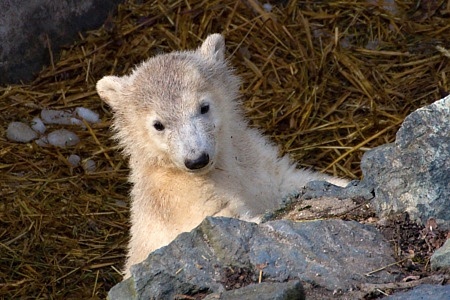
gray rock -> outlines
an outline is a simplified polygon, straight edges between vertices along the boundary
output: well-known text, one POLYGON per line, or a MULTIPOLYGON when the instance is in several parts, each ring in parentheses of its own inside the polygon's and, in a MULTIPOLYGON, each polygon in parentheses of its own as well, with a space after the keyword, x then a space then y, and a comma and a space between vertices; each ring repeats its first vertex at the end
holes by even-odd
POLYGON ((432 255, 431 260, 431 266, 432 270, 444 269, 450 271, 450 239, 448 239, 443 246, 436 250, 434 254, 432 255))
MULTIPOLYGON (((315 202, 320 202, 320 205, 315 205, 316 208, 327 206, 325 209, 331 213, 338 214, 344 210, 349 208, 348 205, 350 203, 354 204, 354 200, 360 201, 372 199, 374 197, 373 190, 368 188, 357 180, 353 180, 345 187, 340 187, 332 184, 326 181, 314 181, 308 182, 302 190, 298 192, 294 192, 284 197, 281 201, 279 207, 276 211, 269 211, 261 218, 261 222, 266 222, 276 218, 281 212, 282 216, 288 209, 289 211, 291 205, 299 202, 299 200, 309 200, 315 202)), ((324 214, 322 212, 319 218, 323 218, 324 214)), ((288 217, 284 217, 282 218, 292 219, 288 217)))
POLYGON ((72 124, 75 123, 71 120, 74 119, 73 111, 65 110, 61 110, 43 109, 41 112, 41 118, 44 124, 50 124, 71 125, 79 125, 77 124, 72 124))
POLYGON ((78 167, 80 164, 81 160, 80 156, 73 154, 72 154, 68 157, 68 161, 72 167, 78 167))
POLYGON ((2 0, 0 4, 0 84, 13 83, 32 80, 34 73, 42 69, 42 65, 47 65, 50 61, 49 51, 53 52, 56 61, 61 46, 78 38, 78 32, 82 32, 96 28, 102 24, 108 15, 121 0, 100 1, 88 0, 71 1, 65 0, 30 0, 26 1, 10 0, 2 0), (50 43, 51 49, 47 49, 50 43))
POLYGON ((337 186, 325 181, 312 181, 307 183, 304 189, 301 194, 301 199, 305 200, 324 197, 331 197, 339 199, 360 198, 367 200, 374 198, 373 190, 368 188, 367 186, 361 185, 359 181, 355 180, 352 181, 344 188, 337 186))
MULTIPOLYGON (((284 220, 265 223, 259 227, 258 235, 250 240, 249 259, 253 266, 260 264, 269 263, 263 272, 269 279, 281 282, 296 278, 330 290, 348 290, 359 283, 367 280, 365 273, 384 265, 393 262, 390 246, 373 227, 364 225, 353 221, 331 220, 322 220, 297 223, 284 220)), ((382 271, 375 279, 383 282, 388 279, 393 281, 394 277, 382 271)))
POLYGON ((211 294, 205 297, 204 300, 213 300, 217 299, 224 300, 256 300, 254 299, 263 300, 301 300, 305 299, 305 295, 303 287, 299 281, 289 281, 291 282, 279 283, 268 283, 252 284, 239 289, 232 290, 221 293, 217 293, 211 294))
POLYGON ((97 166, 95 161, 91 159, 86 159, 88 160, 84 160, 82 165, 84 170, 89 173, 91 172, 95 172, 97 166))
POLYGON ((399 213, 408 212, 412 220, 425 224, 430 217, 434 217, 442 228, 450 228, 450 201, 450 144, 450 96, 447 97, 430 105, 417 110, 408 116, 397 133, 395 143, 383 145, 365 153, 361 163, 364 178, 361 184, 374 191, 375 197, 371 202, 381 217, 399 213))
POLYGON ((396 293, 383 299, 390 300, 450 300, 450 285, 443 285, 445 286, 437 285, 425 284, 417 287, 409 291, 396 293))
POLYGON ((11 141, 18 142, 27 143, 37 138, 38 136, 39 135, 26 124, 21 122, 11 122, 8 126, 6 134, 7 139, 11 141))
POLYGON ((62 148, 74 146, 80 142, 80 140, 78 136, 74 133, 68 130, 64 129, 60 129, 52 132, 47 136, 48 143, 54 146, 62 148))
POLYGON ((46 127, 42 120, 38 117, 35 117, 32 119, 31 126, 32 129, 40 134, 44 134, 46 130, 46 127))
POLYGON ((94 123, 98 123, 100 121, 99 116, 99 114, 87 108, 81 107, 77 107, 74 111, 74 115, 81 119, 83 119, 92 124, 94 123))
MULTIPOLYGON (((380 283, 394 281, 394 276, 384 270, 369 276, 364 274, 394 262, 390 246, 374 228, 353 221, 325 220, 297 223, 285 220, 273 221, 258 225, 235 219, 209 217, 190 233, 183 233, 169 245, 151 253, 145 261, 131 268, 132 277, 114 286, 109 293, 109 299, 171 299, 176 295, 195 295, 199 293, 224 293, 227 280, 225 271, 231 267, 246 269, 245 277, 251 282, 257 282, 260 271, 264 282, 280 283, 295 280, 305 281, 314 286, 319 286, 331 291, 337 290, 348 291, 361 282, 380 283)), ((257 299, 264 296, 257 294, 251 299, 257 299)))

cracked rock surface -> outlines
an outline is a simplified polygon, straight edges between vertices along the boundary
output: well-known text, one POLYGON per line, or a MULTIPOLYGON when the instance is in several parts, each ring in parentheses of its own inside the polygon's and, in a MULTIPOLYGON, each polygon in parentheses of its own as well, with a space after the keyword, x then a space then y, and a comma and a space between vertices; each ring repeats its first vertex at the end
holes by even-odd
MULTIPOLYGON (((272 221, 258 225, 235 219, 209 217, 199 226, 191 232, 181 234, 174 242, 154 252, 142 263, 132 267, 132 277, 115 286, 109 293, 109 299, 172 299, 176 295, 185 295, 194 296, 198 294, 226 293, 226 286, 230 285, 226 273, 227 268, 237 268, 247 270, 244 277, 249 277, 251 283, 256 283, 261 273, 263 282, 268 286, 291 281, 301 281, 333 291, 348 291, 361 282, 379 283, 393 281, 395 277, 384 269, 370 276, 365 274, 394 262, 389 244, 375 228, 353 221, 331 220, 322 220, 300 223, 284 220, 272 221)), ((260 298, 258 292, 264 289, 254 289, 254 299, 260 298)), ((292 299, 287 297, 278 299, 292 299)))
POLYGON ((395 143, 383 145, 365 153, 361 162, 361 167, 364 177, 362 184, 374 190, 375 197, 371 202, 381 217, 399 213, 408 212, 411 219, 424 225, 430 217, 434 217, 442 228, 450 228, 450 161, 450 96, 447 97, 427 106, 417 110, 408 116, 397 133, 395 143))

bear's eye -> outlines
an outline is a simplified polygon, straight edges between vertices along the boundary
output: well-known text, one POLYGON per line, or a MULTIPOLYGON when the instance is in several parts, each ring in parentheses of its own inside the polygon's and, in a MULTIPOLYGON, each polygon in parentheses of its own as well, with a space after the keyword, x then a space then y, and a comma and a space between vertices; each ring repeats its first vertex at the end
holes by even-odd
POLYGON ((209 104, 205 103, 203 104, 202 104, 200 108, 200 112, 201 114, 205 114, 208 113, 208 112, 210 108, 209 104))
POLYGON ((153 127, 158 131, 163 131, 165 128, 163 124, 159 121, 155 121, 153 124, 153 127))

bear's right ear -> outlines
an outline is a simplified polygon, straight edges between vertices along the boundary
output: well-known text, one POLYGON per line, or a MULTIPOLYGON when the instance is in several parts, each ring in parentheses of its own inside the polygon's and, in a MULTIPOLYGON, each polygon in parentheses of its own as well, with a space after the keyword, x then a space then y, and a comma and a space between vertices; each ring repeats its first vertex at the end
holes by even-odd
POLYGON ((220 34, 212 34, 208 36, 200 47, 199 50, 202 56, 208 59, 209 59, 220 62, 224 60, 225 50, 225 42, 223 36, 220 34))
POLYGON ((106 76, 97 82, 96 86, 97 92, 102 100, 106 102, 112 109, 117 109, 120 104, 123 85, 123 78, 115 76, 106 76))

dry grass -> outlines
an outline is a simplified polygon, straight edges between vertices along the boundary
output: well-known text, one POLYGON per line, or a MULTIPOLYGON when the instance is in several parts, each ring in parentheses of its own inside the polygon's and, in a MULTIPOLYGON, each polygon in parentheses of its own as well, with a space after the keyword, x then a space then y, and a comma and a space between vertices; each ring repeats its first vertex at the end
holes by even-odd
POLYGON ((108 289, 122 278, 116 270, 121 268, 127 238, 128 192, 126 163, 110 139, 110 110, 99 99, 94 90, 96 81, 106 74, 126 74, 134 64, 150 56, 163 52, 196 47, 207 34, 217 32, 225 33, 230 60, 244 80, 242 91, 245 107, 253 124, 261 128, 301 165, 352 178, 360 177, 359 162, 365 150, 394 140, 395 133, 405 116, 415 109, 438 99, 449 92, 450 56, 450 2, 440 1, 398 1, 291 1, 284 5, 276 5, 270 14, 265 12, 256 0, 238 1, 217 1, 174 0, 170 1, 130 1, 120 6, 116 16, 110 19, 98 30, 81 34, 79 42, 63 50, 48 68, 44 69, 32 84, 0 87, 0 299, 90 299, 104 298, 108 289), (29 121, 44 108, 61 109, 82 106, 101 112, 102 122, 86 130, 73 128, 83 141, 75 147, 67 149, 41 148, 34 144, 18 144, 7 141, 4 133, 10 121, 29 121), (67 161, 69 154, 78 154, 84 159, 93 158, 97 163, 97 172, 86 173, 80 168, 71 168, 67 161))

